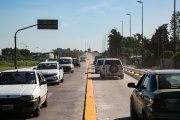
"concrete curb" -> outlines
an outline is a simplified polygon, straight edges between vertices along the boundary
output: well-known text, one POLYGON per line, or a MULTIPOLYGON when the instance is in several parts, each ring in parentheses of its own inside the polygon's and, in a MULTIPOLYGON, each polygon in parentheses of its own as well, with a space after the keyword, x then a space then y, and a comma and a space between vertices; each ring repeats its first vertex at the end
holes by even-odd
POLYGON ((136 79, 137 80, 138 80, 143 76, 141 74, 135 73, 131 71, 129 71, 125 69, 124 72, 125 73, 130 76, 136 79))
POLYGON ((91 72, 90 63, 88 64, 87 79, 86 93, 85 104, 85 109, 84 116, 84 120, 96 120, 96 112, 94 98, 93 90, 92 79, 91 72))

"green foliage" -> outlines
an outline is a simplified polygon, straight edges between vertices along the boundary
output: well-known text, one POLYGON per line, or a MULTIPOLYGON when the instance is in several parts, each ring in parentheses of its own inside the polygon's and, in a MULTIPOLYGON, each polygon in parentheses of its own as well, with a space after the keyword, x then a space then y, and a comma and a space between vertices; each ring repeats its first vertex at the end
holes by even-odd
POLYGON ((177 52, 177 54, 176 52, 172 58, 174 61, 180 61, 180 52, 177 52))
POLYGON ((69 54, 69 56, 74 57, 80 57, 83 53, 84 52, 76 49, 72 50, 71 50, 69 54))
POLYGON ((173 51, 166 51, 168 50, 164 51, 165 52, 161 53, 160 58, 172 58, 174 54, 173 55, 173 51), (163 57, 163 55, 164 55, 164 56, 163 57))
POLYGON ((160 66, 154 66, 150 69, 155 70, 159 70, 160 68, 160 66))

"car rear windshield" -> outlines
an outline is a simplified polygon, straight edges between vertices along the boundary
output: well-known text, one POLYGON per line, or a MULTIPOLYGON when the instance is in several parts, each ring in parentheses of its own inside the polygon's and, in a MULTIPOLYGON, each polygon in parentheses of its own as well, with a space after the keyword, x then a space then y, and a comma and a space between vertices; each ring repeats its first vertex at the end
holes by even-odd
POLYGON ((5 85, 20 84, 36 84, 36 80, 35 73, 33 72, 3 72, 1 73, 0 74, 0 85, 5 85))
POLYGON ((71 64, 71 60, 69 59, 60 59, 59 62, 61 64, 71 64))
POLYGON ((180 74, 176 74, 168 75, 170 74, 166 75, 159 75, 157 76, 158 80, 159 89, 180 89, 180 74))
POLYGON ((37 68, 38 70, 49 69, 57 69, 57 64, 55 63, 40 63, 37 68))
POLYGON ((117 65, 121 65, 121 62, 118 60, 106 60, 105 63, 105 65, 113 65, 113 64, 117 65))

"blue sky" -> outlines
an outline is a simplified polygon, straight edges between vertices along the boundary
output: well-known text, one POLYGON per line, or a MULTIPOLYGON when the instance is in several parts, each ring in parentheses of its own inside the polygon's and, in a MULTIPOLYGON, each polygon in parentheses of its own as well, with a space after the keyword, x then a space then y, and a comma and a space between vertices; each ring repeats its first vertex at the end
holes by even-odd
MULTIPOLYGON (((49 52, 53 49, 60 48, 66 49, 67 48, 83 50, 90 46, 91 50, 96 50, 100 52, 105 49, 105 36, 112 30, 110 29, 116 28, 120 32, 122 32, 122 25, 121 21, 123 21, 123 36, 130 36, 130 30, 129 17, 127 13, 131 14, 131 34, 141 33, 142 27, 142 22, 141 9, 142 5, 135 0, 0 0, 0 50, 6 48, 14 48, 14 38, 15 32, 19 29, 30 26, 36 24, 38 19, 58 19, 58 30, 38 30, 36 26, 19 32, 17 34, 17 46, 20 50, 25 47, 23 44, 27 45, 29 50, 33 52, 49 52)), ((154 33, 157 28, 163 24, 169 23, 174 9, 174 0, 142 0, 144 9, 144 36, 149 36, 154 33)), ((180 11, 180 0, 176 0, 176 11, 180 11)))

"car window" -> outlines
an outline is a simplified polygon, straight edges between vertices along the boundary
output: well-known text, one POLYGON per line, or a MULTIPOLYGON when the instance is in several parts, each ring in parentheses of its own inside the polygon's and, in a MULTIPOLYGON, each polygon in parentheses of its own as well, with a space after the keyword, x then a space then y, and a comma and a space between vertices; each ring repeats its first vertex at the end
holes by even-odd
POLYGON ((97 65, 103 65, 104 60, 98 60, 97 63, 97 65))
POLYGON ((35 73, 33 72, 2 72, 0 75, 0 84, 11 84, 9 85, 18 84, 35 84, 36 82, 35 73))
POLYGON ((180 89, 180 75, 176 74, 171 74, 173 75, 158 75, 157 79, 158 77, 158 83, 159 87, 158 85, 159 89, 180 89))
POLYGON ((117 65, 121 65, 120 61, 118 60, 106 60, 105 63, 105 65, 111 65, 116 64, 117 65))
POLYGON ((37 68, 37 69, 41 70, 44 69, 57 69, 57 63, 40 63, 37 68))
POLYGON ((39 81, 40 84, 43 80, 42 76, 38 73, 37 73, 39 81))
POLYGON ((60 59, 59 62, 61 64, 71 64, 71 60, 69 59, 60 59))
POLYGON ((146 90, 149 91, 148 82, 149 84, 150 78, 150 74, 147 74, 144 79, 142 83, 141 88, 146 90))

